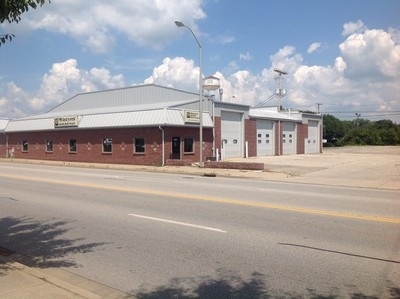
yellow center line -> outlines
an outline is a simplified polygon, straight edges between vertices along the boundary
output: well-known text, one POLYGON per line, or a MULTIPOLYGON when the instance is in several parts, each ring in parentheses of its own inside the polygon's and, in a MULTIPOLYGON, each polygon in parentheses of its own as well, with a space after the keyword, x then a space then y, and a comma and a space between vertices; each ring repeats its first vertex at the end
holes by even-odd
POLYGON ((365 215, 352 213, 306 208, 301 207, 268 203, 245 200, 230 199, 219 197, 198 195, 165 191, 160 191, 135 187, 102 185, 93 183, 85 183, 53 179, 49 179, 34 177, 30 177, 11 175, 0 173, 0 177, 9 178, 19 180, 23 180, 53 184, 57 184, 71 186, 76 186, 89 188, 125 192, 164 196, 169 197, 205 201, 244 206, 279 210, 284 211, 327 216, 352 219, 389 223, 400 224, 400 218, 381 217, 372 215, 365 215))

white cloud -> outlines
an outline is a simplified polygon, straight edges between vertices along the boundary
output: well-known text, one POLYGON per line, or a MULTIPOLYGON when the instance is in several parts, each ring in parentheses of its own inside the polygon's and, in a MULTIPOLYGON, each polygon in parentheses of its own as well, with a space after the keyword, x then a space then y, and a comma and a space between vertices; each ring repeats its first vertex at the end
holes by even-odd
MULTIPOLYGON (((322 110, 348 110, 359 109, 361 113, 364 106, 371 110, 400 111, 400 56, 399 31, 392 28, 387 31, 379 29, 367 29, 361 21, 355 23, 348 23, 344 25, 345 38, 339 46, 339 53, 330 65, 305 65, 301 54, 292 46, 285 46, 269 56, 270 60, 259 73, 242 70, 236 62, 231 62, 223 69, 213 74, 219 78, 224 91, 223 100, 248 105, 253 105, 270 97, 277 86, 275 67, 288 72, 282 83, 287 90, 287 96, 283 98, 282 105, 286 108, 315 110, 315 102, 323 103, 322 110)), ((43 75, 40 89, 32 93, 25 92, 13 82, 0 84, 0 114, 12 117, 17 117, 44 112, 77 93, 103 89, 116 88, 125 86, 124 78, 121 74, 114 75, 106 68, 94 68, 87 70, 78 67, 78 63, 74 58, 62 62, 54 63, 49 71, 43 75)), ((143 83, 154 83, 190 91, 198 91, 199 68, 195 66, 194 61, 179 57, 166 57, 143 83)), ((243 60, 252 58, 248 51, 238 57, 243 60)), ((318 42, 308 48, 311 52, 319 48, 318 42)), ((93 29, 87 24, 80 24, 81 28, 93 29)), ((120 1, 117 5, 128 5, 126 1, 120 1)), ((71 10, 77 1, 70 1, 71 10)), ((273 100, 267 104, 276 105, 277 101, 273 100)))
POLYGON ((253 59, 253 58, 249 51, 245 52, 247 53, 240 53, 239 58, 240 60, 249 61, 253 59))
POLYGON ((115 32, 126 36, 137 45, 147 46, 157 49, 161 48, 170 41, 172 36, 179 34, 177 30, 173 30, 173 20, 181 19, 196 32, 197 28, 195 21, 207 17, 201 7, 204 0, 181 1, 169 0, 121 0, 111 2, 107 0, 86 1, 72 0, 57 0, 47 4, 41 9, 33 10, 28 14, 24 15, 23 22, 28 25, 19 28, 14 24, 15 31, 42 29, 67 35, 77 40, 90 50, 96 52, 107 52, 115 45, 115 32))
MULTIPOLYGON (((249 71, 241 70, 235 62, 231 62, 223 72, 217 72, 213 75, 220 78, 221 87, 224 91, 223 96, 223 101, 254 105, 270 97, 277 86, 275 68, 281 69, 289 73, 282 80, 283 87, 287 89, 287 96, 282 99, 282 107, 315 111, 315 102, 324 103, 322 109, 350 111, 356 109, 362 110, 365 104, 369 110, 387 109, 385 111, 400 111, 400 81, 400 63, 399 44, 389 37, 392 35, 382 30, 367 30, 360 33, 355 33, 347 37, 340 46, 340 55, 329 65, 325 66, 317 65, 311 66, 303 64, 303 57, 293 46, 285 46, 270 56, 270 66, 266 66, 259 74, 254 74, 249 71), (373 76, 375 81, 370 81, 373 76)), ((197 90, 198 80, 198 68, 194 68, 193 61, 182 58, 166 58, 161 65, 155 68, 151 77, 147 79, 146 83, 152 82, 189 90, 197 90)), ((268 104, 277 106, 277 99, 273 99, 268 104)))
POLYGON ((310 54, 316 51, 321 47, 321 43, 319 42, 316 42, 312 43, 309 47, 307 51, 308 54, 310 54))
POLYGON ((293 74, 301 63, 302 63, 303 59, 301 54, 297 53, 295 47, 290 46, 286 46, 278 50, 278 52, 270 56, 270 59, 272 63, 272 68, 274 69, 276 68, 282 70, 291 74, 293 74))
POLYGON ((344 24, 343 27, 342 35, 345 36, 347 36, 355 33, 359 33, 364 31, 367 29, 363 22, 360 20, 356 21, 358 22, 349 22, 344 24))
POLYGON ((230 44, 236 41, 235 37, 230 35, 226 35, 218 37, 218 42, 224 45, 229 44, 230 44))
POLYGON ((124 77, 121 75, 112 76, 108 70, 103 68, 92 68, 90 71, 79 69, 75 59, 70 59, 60 63, 54 63, 48 73, 43 76, 41 85, 39 90, 31 94, 24 91, 13 82, 10 82, 5 85, 4 94, 1 98, 0 113, 9 117, 16 118, 39 113, 45 112, 74 95, 78 93, 105 89, 116 88, 125 86, 124 77))
POLYGON ((382 30, 367 30, 361 33, 356 33, 351 35, 342 43, 339 46, 342 56, 348 67, 347 70, 349 76, 357 77, 359 79, 367 78, 370 80, 385 80, 385 77, 398 78, 400 77, 400 44, 397 43, 392 39, 390 34, 382 30))
POLYGON ((194 90, 198 90, 199 82, 199 68, 194 66, 194 60, 187 60, 182 57, 177 57, 172 59, 168 57, 163 60, 162 64, 157 67, 153 69, 152 75, 148 78, 144 80, 144 83, 148 84, 152 83, 165 86, 172 86, 176 88, 192 91, 194 90))

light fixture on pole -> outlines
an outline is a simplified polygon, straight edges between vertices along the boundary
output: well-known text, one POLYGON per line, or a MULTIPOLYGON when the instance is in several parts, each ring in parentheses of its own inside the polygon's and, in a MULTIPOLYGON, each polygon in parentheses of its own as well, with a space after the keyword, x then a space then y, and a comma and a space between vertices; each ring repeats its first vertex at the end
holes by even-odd
POLYGON ((186 26, 183 22, 179 21, 175 21, 176 26, 179 27, 186 27, 191 33, 195 39, 198 45, 199 49, 199 127, 200 127, 199 131, 199 135, 200 159, 199 166, 202 167, 203 165, 203 119, 202 90, 202 47, 198 39, 190 27, 186 26))

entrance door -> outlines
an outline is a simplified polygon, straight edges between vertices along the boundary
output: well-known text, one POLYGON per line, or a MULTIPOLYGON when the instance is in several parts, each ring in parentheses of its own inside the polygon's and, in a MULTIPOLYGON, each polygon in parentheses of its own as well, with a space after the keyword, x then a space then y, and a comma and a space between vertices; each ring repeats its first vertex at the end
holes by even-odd
POLYGON ((171 159, 180 159, 181 157, 181 142, 180 137, 172 137, 172 150, 171 159))

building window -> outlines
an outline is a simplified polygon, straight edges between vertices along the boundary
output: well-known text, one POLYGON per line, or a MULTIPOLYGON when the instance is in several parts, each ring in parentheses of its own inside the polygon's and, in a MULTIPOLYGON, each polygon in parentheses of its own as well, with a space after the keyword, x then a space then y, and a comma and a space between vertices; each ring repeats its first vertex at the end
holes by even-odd
POLYGON ((186 137, 188 138, 184 138, 184 153, 194 153, 194 138, 190 137, 186 137))
POLYGON ((103 148, 102 146, 103 153, 112 153, 112 138, 103 138, 103 148))
POLYGON ((53 152, 53 140, 48 139, 47 141, 46 139, 46 152, 53 152))
POLYGON ((23 140, 22 143, 22 150, 23 152, 27 152, 28 150, 28 141, 27 140, 23 140))
POLYGON ((77 153, 77 143, 76 139, 70 139, 69 142, 69 152, 75 153, 76 151, 77 153))
POLYGON ((145 153, 145 139, 143 138, 135 138, 134 141, 134 153, 145 153))

